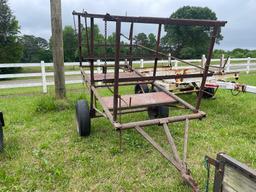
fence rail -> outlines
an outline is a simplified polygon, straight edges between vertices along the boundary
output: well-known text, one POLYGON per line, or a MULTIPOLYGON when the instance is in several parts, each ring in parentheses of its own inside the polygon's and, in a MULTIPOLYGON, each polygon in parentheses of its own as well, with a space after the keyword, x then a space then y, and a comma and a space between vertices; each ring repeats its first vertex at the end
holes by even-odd
MULTIPOLYGON (((46 72, 46 67, 53 67, 53 63, 45 63, 42 60, 41 63, 20 63, 0 64, 0 68, 15 68, 19 67, 26 68, 31 68, 36 67, 40 68, 40 72, 34 73, 28 73, 6 74, 0 74, 0 89, 12 88, 29 87, 36 87, 41 86, 43 93, 47 93, 47 86, 54 85, 53 78, 48 78, 54 76, 54 72, 46 72), (26 82, 18 82, 12 83, 11 79, 16 79, 14 80, 20 79, 26 79, 26 82), (9 79, 6 81, 2 80, 9 79)), ((229 58, 224 69, 228 72, 239 72, 244 71, 248 73, 252 71, 256 71, 256 58, 229 58)), ((76 76, 80 75, 80 71, 76 71, 65 71, 66 80, 66 84, 71 84, 82 83, 82 79, 73 78, 76 76)), ((167 60, 159 60, 159 64, 170 64, 177 68, 181 66, 181 62, 175 60, 171 60, 170 58, 167 60)), ((154 61, 145 61, 143 59, 133 62, 141 68, 154 63, 154 61)), ((185 61, 193 63, 200 65, 204 64, 206 60, 204 54, 201 59, 195 59, 185 60, 185 61)), ((95 64, 98 73, 101 73, 101 68, 97 66, 104 64, 103 61, 98 60, 95 64)), ((220 59, 212 59, 212 63, 220 63, 218 64, 212 64, 218 66, 222 62, 225 62, 223 57, 220 59)), ((63 66, 79 66, 79 62, 66 62, 63 66)), ((89 66, 89 62, 84 64, 85 66, 89 66)), ((108 64, 114 64, 114 62, 108 62, 108 64)), ((120 63, 126 63, 124 61, 120 63)))

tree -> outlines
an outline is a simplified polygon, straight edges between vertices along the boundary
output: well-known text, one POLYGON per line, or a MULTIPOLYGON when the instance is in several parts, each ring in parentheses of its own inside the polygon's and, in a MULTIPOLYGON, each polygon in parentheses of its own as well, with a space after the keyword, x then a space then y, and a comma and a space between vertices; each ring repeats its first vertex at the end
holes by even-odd
MULTIPOLYGON (((212 31, 211 27, 201 26, 185 26, 169 25, 165 25, 166 34, 162 41, 165 47, 171 47, 172 53, 177 56, 183 58, 197 58, 201 57, 201 55, 206 53, 209 45, 210 39, 210 35, 212 31)), ((213 11, 206 7, 196 7, 184 6, 173 13, 170 17, 173 18, 196 19, 200 19, 217 20, 216 14, 213 11)), ((223 39, 222 35, 220 30, 217 37, 217 43, 223 39)))
POLYGON ((21 62, 27 63, 44 61, 46 62, 50 62, 51 60, 51 53, 49 47, 49 43, 44 39, 40 37, 36 37, 32 35, 23 35, 21 39, 21 43, 23 47, 23 55, 21 59, 21 62))
POLYGON ((64 31, 63 29, 63 34, 64 52, 64 60, 67 62, 74 62, 76 58, 77 42, 77 38, 75 32, 75 30, 70 26, 65 26, 64 31))
POLYGON ((156 48, 156 36, 152 33, 151 32, 148 36, 148 37, 149 46, 148 44, 149 48, 154 49, 156 48))
MULTIPOLYGON (((12 13, 8 5, 7 0, 0 0, 0 63, 12 63, 19 62, 22 55, 22 47, 19 41, 18 35, 19 33, 19 27, 18 22, 15 17, 12 13)), ((0 68, 0 74, 16 72, 19 69, 15 68, 0 68)))
MULTIPOLYGON (((134 38, 136 44, 141 45, 147 47, 149 47, 149 40, 146 34, 144 33, 141 33, 137 34, 134 38)), ((147 53, 149 52, 142 48, 138 48, 136 49, 135 50, 136 56, 141 56, 146 54, 147 53)))

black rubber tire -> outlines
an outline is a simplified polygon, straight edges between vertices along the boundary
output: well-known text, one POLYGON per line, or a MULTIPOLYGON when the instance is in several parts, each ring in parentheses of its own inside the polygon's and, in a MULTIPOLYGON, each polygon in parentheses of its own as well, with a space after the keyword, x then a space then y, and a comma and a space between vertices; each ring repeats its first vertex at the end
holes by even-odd
POLYGON ((204 98, 212 98, 214 96, 215 92, 215 88, 205 88, 202 96, 204 98))
POLYGON ((145 93, 149 93, 149 86, 148 88, 147 84, 136 84, 134 89, 135 93, 136 94, 145 93))
POLYGON ((162 118, 169 117, 169 107, 165 106, 156 106, 152 107, 148 107, 148 115, 150 119, 162 118))
POLYGON ((3 133, 3 129, 0 121, 0 153, 2 151, 4 146, 3 137, 4 137, 3 133))
MULTIPOLYGON (((150 119, 162 118, 169 117, 169 107, 167 106, 156 106, 152 107, 148 107, 148 115, 150 119)), ((155 86, 152 92, 159 92, 160 90, 156 87, 155 86)))
POLYGON ((77 130, 78 134, 82 137, 89 136, 91 131, 91 122, 89 106, 87 101, 83 100, 79 100, 76 105, 76 114, 77 130))

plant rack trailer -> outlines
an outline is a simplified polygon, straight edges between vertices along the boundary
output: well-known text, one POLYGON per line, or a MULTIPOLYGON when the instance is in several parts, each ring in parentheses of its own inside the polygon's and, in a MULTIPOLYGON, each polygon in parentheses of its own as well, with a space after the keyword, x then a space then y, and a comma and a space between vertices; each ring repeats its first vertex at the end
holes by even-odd
POLYGON ((213 49, 217 33, 220 27, 225 25, 226 21, 204 20, 176 19, 164 18, 142 17, 119 16, 107 14, 90 14, 86 12, 77 12, 73 12, 75 26, 78 31, 78 41, 81 73, 85 84, 90 92, 90 101, 88 105, 86 101, 78 101, 76 108, 78 131, 81 136, 86 136, 90 134, 90 118, 103 117, 108 119, 116 130, 121 132, 123 130, 132 128, 136 130, 179 171, 184 181, 195 191, 199 191, 198 185, 191 176, 186 164, 187 149, 188 143, 188 134, 189 120, 196 119, 201 119, 207 115, 199 110, 204 86, 207 76, 213 75, 209 70, 213 49), (177 75, 156 76, 158 62, 160 54, 160 48, 161 30, 164 25, 206 26, 212 29, 206 64, 202 69, 203 73, 187 74, 179 75, 179 78, 192 78, 201 77, 202 81, 200 90, 195 107, 180 98, 157 84, 156 80, 171 79, 177 78, 177 75), (133 50, 134 46, 146 47, 142 45, 134 45, 133 38, 134 24, 138 23, 158 25, 157 41, 155 50, 151 50, 154 54, 155 59, 153 72, 152 76, 145 76, 132 67, 133 59, 133 50), (96 57, 95 53, 94 24, 96 18, 105 21, 105 49, 106 47, 106 27, 108 22, 115 22, 115 42, 114 46, 115 54, 115 64, 111 66, 106 64, 102 65, 103 73, 99 74, 95 72, 95 66, 96 57), (185 122, 183 158, 180 157, 172 135, 169 129, 168 124, 181 121, 185 122), (152 125, 158 125, 162 126, 170 146, 170 153, 163 149, 143 128, 152 125), (130 23, 129 44, 129 55, 123 60, 120 55, 121 36, 125 36, 121 32, 121 27, 122 23, 130 23), (122 114, 132 113, 148 111, 150 119, 140 121, 124 123, 120 122, 122 114), (191 112, 185 115, 169 116, 169 112, 168 107, 174 103, 178 103, 191 112), (132 95, 119 95, 119 87, 124 86, 130 86, 133 85, 139 85, 140 91, 132 95), (103 87, 106 88, 114 95, 110 97, 105 97, 101 96, 98 90, 103 87), (85 35, 82 30, 82 22, 84 22, 86 31, 85 35), (86 74, 84 68, 90 67, 90 74, 86 74), (107 68, 114 68, 114 73, 107 72, 107 68), (85 37, 86 43, 85 47, 83 47, 82 38, 85 37), (90 26, 90 31, 87 26, 87 20, 89 20, 90 26), (83 57, 86 49, 88 57, 83 57), (84 65, 84 61, 88 61, 89 65, 84 65), (97 102, 100 104, 101 108, 97 106, 97 102), (150 90, 146 85, 151 85, 150 90))

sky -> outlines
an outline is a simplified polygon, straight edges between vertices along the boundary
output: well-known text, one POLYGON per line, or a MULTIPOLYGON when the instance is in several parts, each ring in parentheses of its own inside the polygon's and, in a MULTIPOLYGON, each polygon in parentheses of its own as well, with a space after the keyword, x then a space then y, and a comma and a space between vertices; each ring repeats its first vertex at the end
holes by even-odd
MULTIPOLYGON (((215 12, 219 20, 223 20, 228 21, 227 25, 221 30, 224 38, 216 48, 231 50, 235 48, 239 48, 256 49, 256 19, 255 15, 256 9, 256 0, 235 0, 231 1, 225 0, 62 0, 62 14, 63 26, 68 25, 73 26, 72 10, 81 11, 85 10, 89 13, 99 13, 103 14, 108 13, 115 15, 142 16, 161 17, 168 17, 179 8, 185 6, 195 6, 208 7, 215 12)), ((20 25, 22 34, 26 34, 38 36, 49 39, 51 35, 50 10, 50 0, 9 0, 9 4, 20 25)), ((156 34, 158 26, 135 24, 135 33, 143 32, 148 33, 152 32, 156 34)), ((129 35, 128 34, 128 25, 122 26, 122 33, 129 35)), ((98 24, 102 33, 104 25, 99 20, 98 24)), ((109 34, 113 32, 113 27, 109 24, 108 31, 109 34)))

